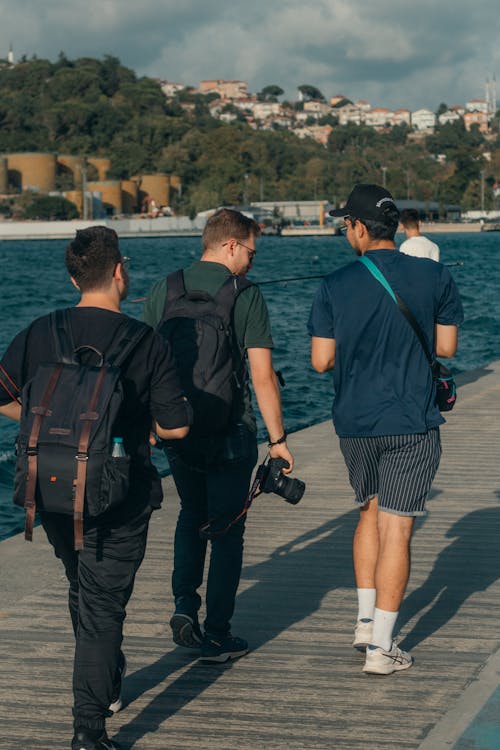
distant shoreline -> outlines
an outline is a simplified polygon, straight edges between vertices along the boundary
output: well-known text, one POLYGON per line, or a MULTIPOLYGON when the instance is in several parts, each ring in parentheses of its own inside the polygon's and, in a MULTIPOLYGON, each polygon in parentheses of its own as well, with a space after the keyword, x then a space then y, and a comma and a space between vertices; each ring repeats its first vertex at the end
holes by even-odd
POLYGON ((474 233, 481 232, 481 223, 479 222, 470 223, 450 222, 422 222, 421 227, 422 234, 443 233, 474 233))
MULTIPOLYGON (((192 220, 187 217, 161 217, 154 219, 104 219, 96 221, 75 220, 71 221, 22 221, 16 222, 0 221, 0 241, 15 241, 71 239, 77 230, 96 225, 104 225, 115 230, 120 238, 188 237, 201 236, 205 220, 196 219, 192 220)), ((481 231, 481 223, 424 222, 421 226, 423 234, 446 233, 476 233, 481 231)), ((310 225, 308 234, 313 234, 310 225)))

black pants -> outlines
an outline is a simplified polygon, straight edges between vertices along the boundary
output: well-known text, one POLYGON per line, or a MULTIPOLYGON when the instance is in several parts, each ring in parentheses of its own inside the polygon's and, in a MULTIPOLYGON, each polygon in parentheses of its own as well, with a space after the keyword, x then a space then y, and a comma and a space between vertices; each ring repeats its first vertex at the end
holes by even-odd
POLYGON ((116 524, 84 525, 84 549, 78 552, 74 551, 73 522, 72 516, 41 512, 41 522, 58 558, 62 560, 69 583, 69 608, 76 640, 73 677, 74 705, 73 711, 75 727, 98 729, 104 728, 106 717, 111 715, 109 707, 113 697, 122 640, 122 628, 126 613, 125 609, 132 592, 136 573, 144 557, 151 507, 147 507, 121 525, 116 524))
MULTIPOLYGON (((174 569, 172 579, 176 610, 197 618, 201 600, 197 590, 202 584, 207 544, 206 539, 200 538, 199 527, 207 521, 213 520, 214 529, 224 529, 241 511, 248 493, 251 476, 257 459, 256 435, 242 425, 235 425, 218 455, 204 465, 202 457, 180 446, 168 447, 167 454, 181 503, 175 534, 174 557, 174 569)), ((245 516, 244 516, 225 533, 212 539, 210 562, 207 578, 205 631, 211 635, 222 637, 229 632, 241 573, 245 516)))

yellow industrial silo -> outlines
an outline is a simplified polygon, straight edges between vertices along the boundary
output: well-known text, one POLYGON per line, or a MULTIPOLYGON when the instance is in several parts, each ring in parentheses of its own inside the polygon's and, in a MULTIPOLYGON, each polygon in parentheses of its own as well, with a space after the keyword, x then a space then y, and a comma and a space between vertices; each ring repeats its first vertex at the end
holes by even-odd
POLYGON ((71 155, 57 155, 57 170, 58 174, 67 172, 72 175, 73 185, 76 188, 81 187, 82 183, 82 171, 84 167, 84 157, 71 155))
POLYGON ((42 193, 49 193, 55 189, 56 160, 55 155, 36 152, 29 152, 25 153, 12 153, 6 155, 9 175, 9 182, 23 191, 32 190, 38 191, 42 193))
POLYGON ((64 193, 67 200, 68 200, 75 204, 81 217, 83 216, 83 194, 82 190, 69 190, 64 193))
POLYGON ((111 161, 109 158, 101 157, 88 157, 87 162, 97 170, 98 176, 98 181, 106 181, 107 175, 111 167, 111 161))
POLYGON ((121 182, 118 180, 109 180, 105 181, 93 181, 87 182, 87 192, 97 192, 101 193, 103 206, 107 213, 122 213, 122 195, 121 182))
POLYGON ((141 193, 150 201, 153 200, 157 208, 169 205, 169 177, 163 173, 156 173, 158 174, 141 175, 140 189, 141 193))

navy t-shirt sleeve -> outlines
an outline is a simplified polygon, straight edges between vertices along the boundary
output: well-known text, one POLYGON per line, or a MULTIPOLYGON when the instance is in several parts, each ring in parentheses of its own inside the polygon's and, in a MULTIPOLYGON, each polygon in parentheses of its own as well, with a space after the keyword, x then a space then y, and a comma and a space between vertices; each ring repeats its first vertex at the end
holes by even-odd
POLYGON ((442 265, 440 280, 440 292, 436 317, 436 322, 441 325, 460 325, 464 318, 462 305, 458 289, 452 276, 448 269, 442 265))
POLYGON ((335 338, 333 312, 331 300, 326 280, 324 280, 317 291, 312 306, 308 322, 308 331, 311 336, 322 338, 335 338))

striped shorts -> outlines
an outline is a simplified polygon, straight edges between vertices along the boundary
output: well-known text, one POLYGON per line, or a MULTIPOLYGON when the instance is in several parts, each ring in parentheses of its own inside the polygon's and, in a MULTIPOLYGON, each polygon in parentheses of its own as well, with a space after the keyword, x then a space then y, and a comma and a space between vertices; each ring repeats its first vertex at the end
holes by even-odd
POLYGON ((441 454, 441 446, 439 428, 433 428, 426 433, 371 437, 340 437, 340 446, 349 474, 349 481, 355 492, 355 502, 361 506, 366 504, 371 498, 378 497, 378 509, 403 516, 417 516, 426 514, 425 503, 439 465, 441 454))

